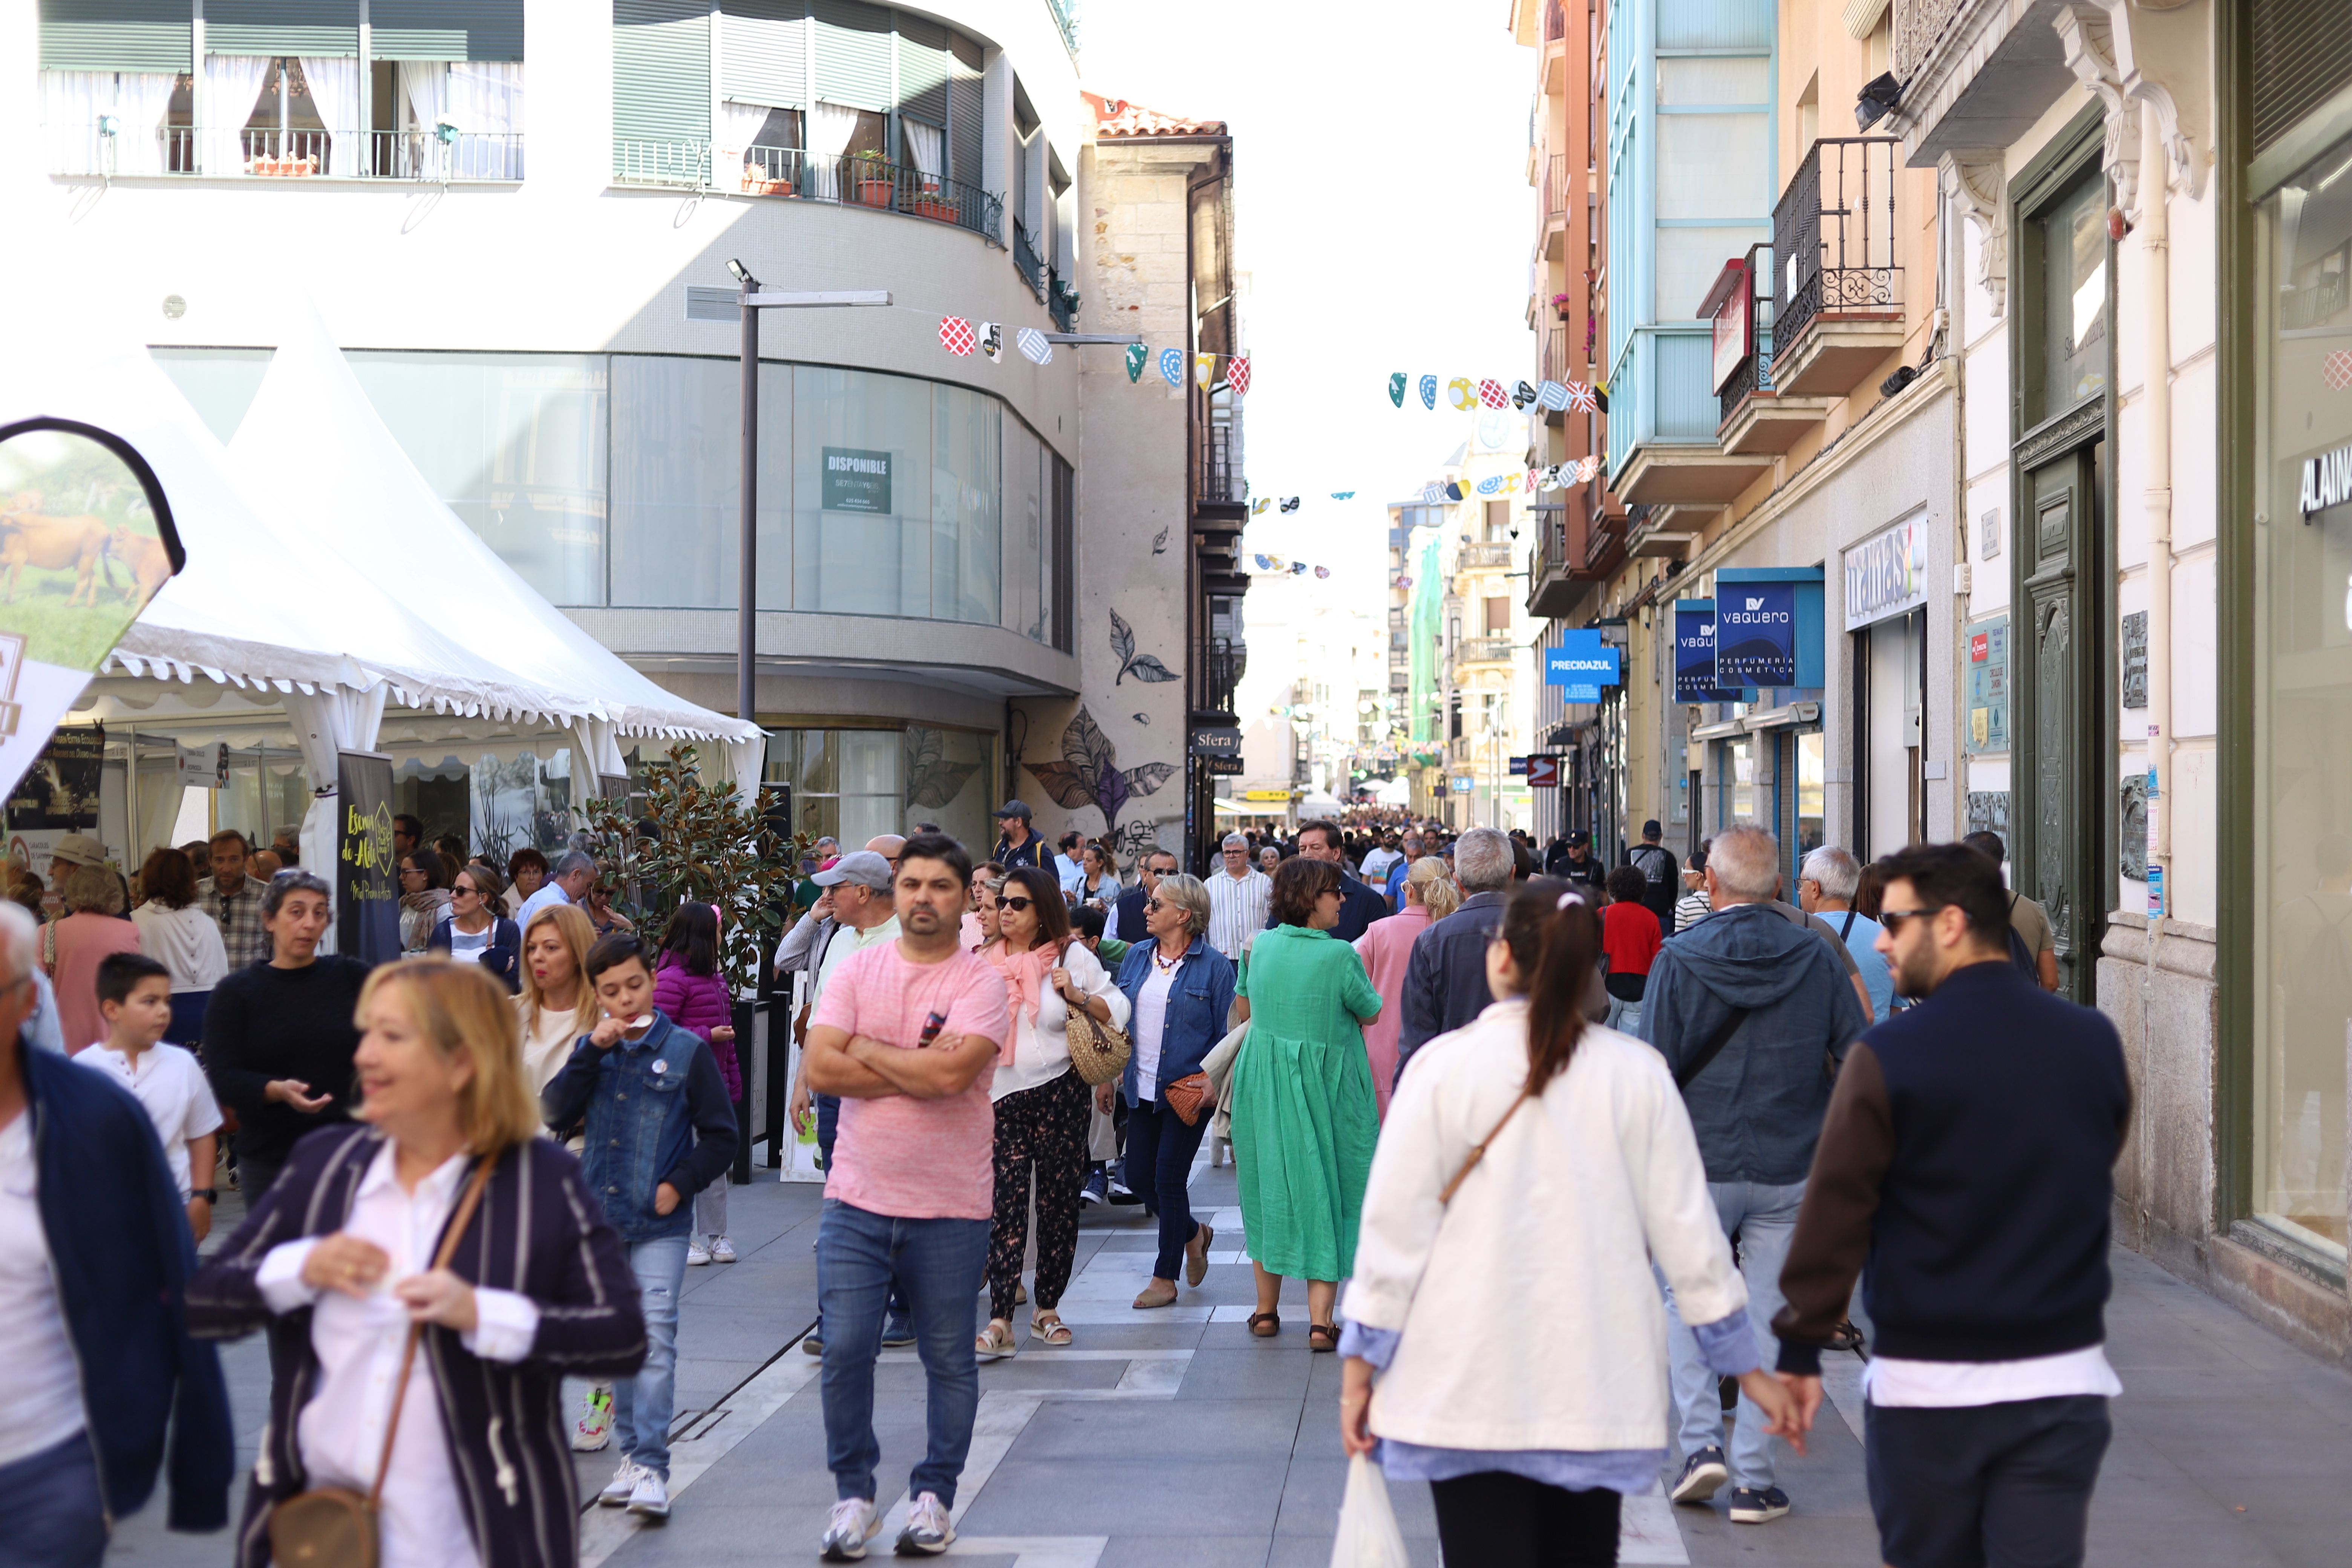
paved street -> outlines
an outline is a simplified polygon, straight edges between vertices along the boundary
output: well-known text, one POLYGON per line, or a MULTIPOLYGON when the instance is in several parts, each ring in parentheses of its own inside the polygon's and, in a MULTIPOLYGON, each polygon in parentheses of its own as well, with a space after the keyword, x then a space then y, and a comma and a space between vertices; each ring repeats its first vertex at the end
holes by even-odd
MULTIPOLYGON (((1149 1268, 1150 1228, 1139 1209, 1088 1211, 1076 1282, 1062 1310, 1077 1342, 983 1367, 980 1426, 958 1508, 960 1559, 1039 1568, 1322 1568, 1346 1469, 1336 1436, 1337 1359, 1307 1351, 1303 1290, 1275 1342, 1250 1339, 1243 1323, 1252 1298, 1232 1169, 1197 1171, 1194 1194, 1220 1232, 1208 1289, 1149 1316, 1128 1306, 1149 1268)), ((2109 1352, 2126 1387, 2094 1511, 2093 1564, 2314 1568, 2343 1561, 2339 1493, 2352 1468, 2352 1378, 2296 1351, 2132 1254, 2118 1251, 2109 1352)), ((583 1563, 627 1568, 809 1561, 831 1498, 813 1360, 793 1346, 813 1318, 817 1188, 761 1182, 731 1191, 732 1227, 743 1261, 689 1272, 684 1306, 671 1521, 645 1527, 614 1510, 591 1510, 583 1563)), ((1671 1508, 1660 1495, 1629 1507, 1625 1563, 1865 1565, 1877 1562, 1863 1479, 1855 1363, 1845 1362, 1810 1458, 1786 1462, 1781 1477, 1796 1511, 1770 1527, 1732 1527, 1716 1511, 1671 1508)), ((902 1480, 922 1440, 922 1380, 912 1352, 885 1353, 877 1406, 885 1481, 902 1480)), ((121 1528, 116 1561, 163 1565, 224 1563, 229 1541, 167 1535, 153 1507, 121 1528)), ((267 1358, 250 1341, 226 1351, 245 1467, 263 1421, 267 1358)), ((1439 1560, 1425 1489, 1401 1486, 1395 1499, 1418 1564, 1439 1560)), ((583 1491, 603 1483, 615 1457, 582 1456, 583 1491)))

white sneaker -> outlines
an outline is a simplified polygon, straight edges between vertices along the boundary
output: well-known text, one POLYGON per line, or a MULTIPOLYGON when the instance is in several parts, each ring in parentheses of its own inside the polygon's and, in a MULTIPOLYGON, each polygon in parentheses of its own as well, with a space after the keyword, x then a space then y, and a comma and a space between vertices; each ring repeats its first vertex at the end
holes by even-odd
POLYGON ((640 1479, 650 1473, 632 1459, 624 1458, 609 1481, 598 1495, 597 1501, 605 1507, 623 1507, 631 1500, 640 1479))
POLYGON ((670 1510, 666 1478, 640 1467, 639 1478, 627 1500, 627 1510, 632 1514, 658 1519, 667 1519, 670 1510))
POLYGON ((711 1237, 708 1249, 710 1261, 715 1264, 730 1264, 738 1260, 738 1255, 730 1239, 724 1236, 711 1237))
POLYGON ((575 1452, 600 1452, 610 1445, 614 1414, 614 1396, 610 1385, 601 1384, 593 1386, 585 1393, 571 1439, 571 1447, 575 1452))
POLYGON ((870 1500, 849 1499, 838 1501, 832 1510, 821 1542, 821 1559, 829 1562, 860 1561, 866 1556, 867 1542, 879 1533, 882 1522, 870 1500))
POLYGON ((926 1492, 917 1496, 910 1508, 908 1522, 896 1542, 896 1552, 901 1555, 920 1554, 936 1555, 944 1553, 956 1538, 948 1510, 933 1493, 926 1492))
POLYGON ((711 1251, 700 1238, 690 1239, 686 1260, 687 1266, 690 1267, 709 1265, 712 1260, 711 1251))

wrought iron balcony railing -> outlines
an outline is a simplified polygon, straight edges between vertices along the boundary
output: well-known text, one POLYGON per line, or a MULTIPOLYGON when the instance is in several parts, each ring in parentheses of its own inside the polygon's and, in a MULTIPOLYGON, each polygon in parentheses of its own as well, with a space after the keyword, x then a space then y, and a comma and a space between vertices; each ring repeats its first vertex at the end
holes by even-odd
POLYGON ((1884 311, 1900 314, 1903 268, 1895 261, 1895 187, 1902 153, 1899 138, 1823 138, 1806 152, 1774 211, 1773 253, 1778 273, 1774 295, 1774 337, 1784 348, 1796 343, 1815 318, 1824 311, 1884 311))
POLYGON ((111 115, 89 124, 47 127, 48 172, 60 175, 112 178, 187 176, 292 180, 370 178, 438 183, 521 180, 525 172, 523 134, 461 132, 352 132, 268 128, 215 129, 168 124, 136 134, 111 115))
POLYGON ((1041 301, 1046 298, 1048 268, 1037 252, 1024 226, 1016 218, 1013 224, 1013 241, 1012 251, 1016 270, 1041 301))
MULTIPOLYGON (((740 194, 784 199, 804 199, 887 211, 960 226, 1001 245, 1001 200, 974 185, 908 166, 856 155, 838 157, 812 154, 799 149, 756 146, 744 150, 733 184, 740 194)), ((717 169, 721 180, 730 174, 726 160, 717 169)))
POLYGON ((1246 670, 1246 645, 1244 639, 1213 638, 1209 640, 1203 665, 1205 706, 1219 712, 1232 712, 1234 693, 1246 670))
POLYGON ((1076 289, 1055 269, 1049 268, 1046 304, 1057 331, 1073 332, 1080 300, 1076 289))
POLYGON ((1510 563, 1510 546, 1504 542, 1474 542, 1460 547, 1457 562, 1457 570, 1507 568, 1510 563))

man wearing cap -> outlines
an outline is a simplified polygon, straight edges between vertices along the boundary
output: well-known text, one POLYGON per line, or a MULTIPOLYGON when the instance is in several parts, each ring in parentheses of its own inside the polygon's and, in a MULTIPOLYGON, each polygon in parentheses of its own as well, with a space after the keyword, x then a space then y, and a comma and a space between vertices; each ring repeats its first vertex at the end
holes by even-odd
POLYGON ((1675 931, 1675 907, 1679 892, 1679 868, 1673 853, 1664 848, 1662 842, 1663 826, 1654 818, 1643 823, 1642 842, 1628 851, 1624 862, 1643 873, 1645 891, 1639 901, 1658 919, 1663 934, 1671 936, 1675 931))
POLYGON ((1570 883, 1582 889, 1600 889, 1605 886, 1606 868, 1591 852, 1591 838, 1589 832, 1578 828, 1568 835, 1568 858, 1558 875, 1570 883))
POLYGON ((262 923, 261 907, 266 885, 245 876, 247 845, 243 834, 234 829, 223 829, 210 839, 211 875, 197 885, 198 904, 219 926, 228 967, 233 973, 271 957, 270 939, 262 923))
POLYGON ((1032 813, 1027 805, 1017 799, 1009 799, 992 815, 1002 824, 1000 837, 990 858, 1008 870, 1022 866, 1043 869, 1040 853, 1042 846, 1032 827, 1032 813))

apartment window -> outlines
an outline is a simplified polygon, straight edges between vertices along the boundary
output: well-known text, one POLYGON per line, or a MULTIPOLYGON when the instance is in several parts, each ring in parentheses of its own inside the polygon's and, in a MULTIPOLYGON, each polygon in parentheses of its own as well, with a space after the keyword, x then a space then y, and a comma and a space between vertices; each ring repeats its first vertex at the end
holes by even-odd
POLYGON ((1512 602, 1508 595, 1486 597, 1484 602, 1485 629, 1488 637, 1507 637, 1511 633, 1512 602))
POLYGON ((2041 403, 2036 422, 2103 393, 2105 387, 2109 304, 2106 287, 2107 238, 2106 225, 2107 190, 2105 171, 2094 165, 2035 223, 2042 232, 2042 258, 2044 274, 2041 403))

